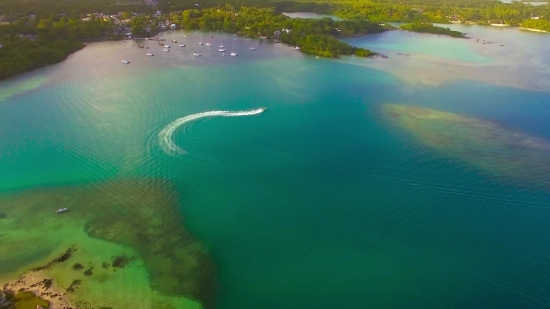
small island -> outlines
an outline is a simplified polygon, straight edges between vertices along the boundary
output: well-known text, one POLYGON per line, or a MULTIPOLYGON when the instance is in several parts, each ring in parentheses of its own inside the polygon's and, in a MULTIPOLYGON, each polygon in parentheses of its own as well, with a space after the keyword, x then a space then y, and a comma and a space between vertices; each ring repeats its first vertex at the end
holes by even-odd
POLYGON ((466 38, 464 33, 457 31, 452 30, 448 28, 436 26, 428 22, 423 22, 419 22, 408 24, 400 26, 401 29, 408 31, 423 33, 428 33, 441 35, 445 35, 456 38, 466 38))

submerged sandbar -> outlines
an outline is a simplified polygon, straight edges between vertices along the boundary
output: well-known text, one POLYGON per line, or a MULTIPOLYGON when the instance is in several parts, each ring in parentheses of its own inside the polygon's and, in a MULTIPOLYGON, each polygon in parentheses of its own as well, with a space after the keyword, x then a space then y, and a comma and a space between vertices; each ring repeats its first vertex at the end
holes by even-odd
POLYGON ((0 197, 0 264, 3 268, 0 277, 0 283, 22 276, 53 279, 56 287, 73 303, 82 308, 102 307, 123 308, 210 308, 214 306, 217 285, 215 267, 206 247, 183 226, 183 219, 178 207, 178 201, 170 184, 161 180, 150 181, 126 180, 93 185, 29 190, 12 194, 5 194, 0 197), (56 214, 55 209, 67 206, 68 212, 56 214), (59 259, 68 249, 70 253, 67 258, 59 259))
POLYGON ((404 129, 415 137, 421 142, 445 155, 464 162, 484 172, 513 184, 522 183, 529 183, 531 187, 550 189, 550 141, 513 130, 489 121, 421 107, 395 104, 384 104, 381 111, 391 123, 404 129))

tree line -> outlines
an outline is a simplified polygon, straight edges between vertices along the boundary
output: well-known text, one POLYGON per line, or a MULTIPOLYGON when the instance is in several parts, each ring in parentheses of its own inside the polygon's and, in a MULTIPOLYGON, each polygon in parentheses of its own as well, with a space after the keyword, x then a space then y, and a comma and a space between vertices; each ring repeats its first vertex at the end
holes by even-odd
POLYGON ((522 27, 527 28, 540 30, 548 32, 550 32, 550 21, 541 19, 536 20, 532 19, 522 22, 521 25, 522 27))
POLYGON ((347 37, 351 36, 378 33, 386 30, 383 26, 373 22, 362 20, 348 21, 335 21, 329 18, 317 19, 308 19, 292 18, 276 13, 273 8, 242 7, 237 9, 230 6, 226 7, 200 10, 196 9, 182 11, 181 15, 175 14, 171 16, 171 21, 180 25, 183 29, 190 30, 222 31, 240 34, 249 37, 261 37, 277 39, 284 43, 297 46, 304 52, 326 57, 336 57, 343 55, 373 56, 375 53, 365 49, 353 47, 337 39, 339 37, 347 37))
POLYGON ((4 79, 35 69, 62 61, 69 55, 85 46, 82 42, 98 39, 110 34, 114 26, 110 23, 100 20, 84 22, 78 19, 71 19, 64 17, 38 20, 34 18, 22 19, 8 25, 0 25, 0 66, 0 80, 4 79))
MULTIPOLYGON (((511 3, 505 3, 494 0, 448 0, 442 1, 430 0, 314 0, 312 2, 321 5, 333 5, 332 13, 339 17, 349 19, 367 19, 373 21, 392 21, 411 22, 424 21, 434 23, 447 23, 451 21, 474 22, 482 24, 501 23, 517 26, 532 18, 548 21, 550 20, 550 4, 537 6, 526 3, 515 1, 511 3)), ((535 28, 544 23, 532 23, 535 28)), ((311 0, 295 0, 298 1, 311 2, 311 0)))
POLYGON ((112 15, 122 11, 144 12, 138 16, 127 15, 132 18, 130 25, 134 35, 144 36, 156 33, 156 22, 168 19, 188 30, 217 30, 240 34, 251 37, 263 36, 274 38, 276 31, 289 30, 280 33, 276 38, 284 43, 300 46, 303 52, 330 57, 352 54, 363 56, 374 55, 371 51, 350 46, 336 38, 380 32, 385 30, 379 23, 390 21, 404 21, 413 23, 403 27, 407 30, 459 36, 449 29, 436 27, 431 24, 435 22, 444 23, 452 20, 485 23, 503 23, 546 31, 550 31, 550 5, 535 6, 519 2, 506 3, 490 0, 398 0, 314 0, 158 0, 158 8, 141 4, 122 5, 114 0, 62 0, 52 2, 48 0, 0 0, 0 22, 9 21, 8 25, 0 25, 0 79, 8 77, 65 59, 69 54, 83 47, 82 42, 108 37, 117 38, 113 31, 117 27, 110 21, 98 20, 82 21, 87 13, 100 12, 112 15), (328 19, 291 19, 279 13, 283 11, 310 11, 335 14, 340 17, 355 20, 335 21, 328 19), (152 13, 159 9, 166 13, 155 20, 152 13), (252 3, 253 7, 245 6, 252 3))
POLYGON ((457 31, 452 30, 448 28, 436 26, 428 22, 422 21, 417 22, 400 26, 401 29, 414 32, 427 33, 442 35, 445 35, 457 38, 463 38, 465 37, 464 33, 457 31))

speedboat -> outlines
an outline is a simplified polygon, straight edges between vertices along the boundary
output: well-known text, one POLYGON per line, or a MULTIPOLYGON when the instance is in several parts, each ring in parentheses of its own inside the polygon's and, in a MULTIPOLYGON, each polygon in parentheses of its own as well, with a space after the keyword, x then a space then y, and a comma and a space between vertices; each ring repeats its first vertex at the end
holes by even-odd
POLYGON ((195 52, 194 51, 193 56, 200 56, 202 55, 197 52, 195 52))
POLYGON ((166 48, 172 48, 168 45, 163 46, 166 48))
POLYGON ((128 64, 131 62, 127 60, 122 60, 122 63, 124 64, 128 64))
POLYGON ((256 48, 254 47, 250 47, 250 50, 256 50, 256 48))
POLYGON ((213 44, 209 43, 206 43, 205 46, 211 46, 213 44))
POLYGON ((67 208, 59 208, 61 209, 57 209, 56 212, 57 213, 62 213, 67 211, 67 208))
POLYGON ((154 54, 153 54, 149 52, 150 53, 145 54, 148 56, 154 56, 154 54))
POLYGON ((186 45, 182 43, 183 44, 179 44, 179 47, 185 47, 186 45))
POLYGON ((163 52, 169 52, 170 50, 166 48, 165 49, 164 47, 163 52))
POLYGON ((296 50, 300 50, 301 49, 297 46, 296 45, 294 49, 296 50))

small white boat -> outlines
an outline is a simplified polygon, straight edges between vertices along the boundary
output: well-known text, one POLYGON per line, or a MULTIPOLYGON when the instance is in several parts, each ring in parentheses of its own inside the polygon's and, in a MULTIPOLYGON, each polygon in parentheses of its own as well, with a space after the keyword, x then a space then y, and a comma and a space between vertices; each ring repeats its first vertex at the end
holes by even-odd
POLYGON ((168 45, 163 46, 166 48, 172 48, 168 45))
POLYGON ((124 64, 128 64, 131 62, 127 60, 122 60, 122 63, 124 64))
POLYGON ((183 44, 179 44, 179 47, 185 47, 187 45, 183 44))
POLYGON ((170 50, 166 48, 165 49, 164 47, 163 52, 169 52, 170 50))
POLYGON ((254 47, 250 47, 250 50, 256 50, 256 48, 254 47))
POLYGON ((206 43, 205 46, 212 46, 212 44, 210 43, 206 43))
POLYGON ((224 49, 225 48, 223 44, 222 43, 219 47, 220 49, 224 49))
POLYGON ((225 49, 226 48, 220 47, 218 51, 220 52, 224 52, 227 50, 225 49))
POLYGON ((193 56, 197 56, 195 57, 200 56, 202 55, 197 52, 195 52, 194 51, 193 56))
POLYGON ((67 211, 67 208, 59 208, 61 209, 57 209, 56 212, 57 213, 62 213, 67 211))
POLYGON ((294 49, 296 50, 300 50, 301 49, 297 46, 296 45, 294 49))
POLYGON ((231 53, 230 52, 230 56, 236 56, 239 55, 235 52, 234 48, 234 46, 233 44, 233 49, 231 53))
POLYGON ((197 44, 202 45, 203 45, 202 38, 202 37, 201 35, 201 39, 199 43, 197 44))
POLYGON ((148 56, 154 56, 154 54, 149 52, 150 53, 145 54, 148 56))

